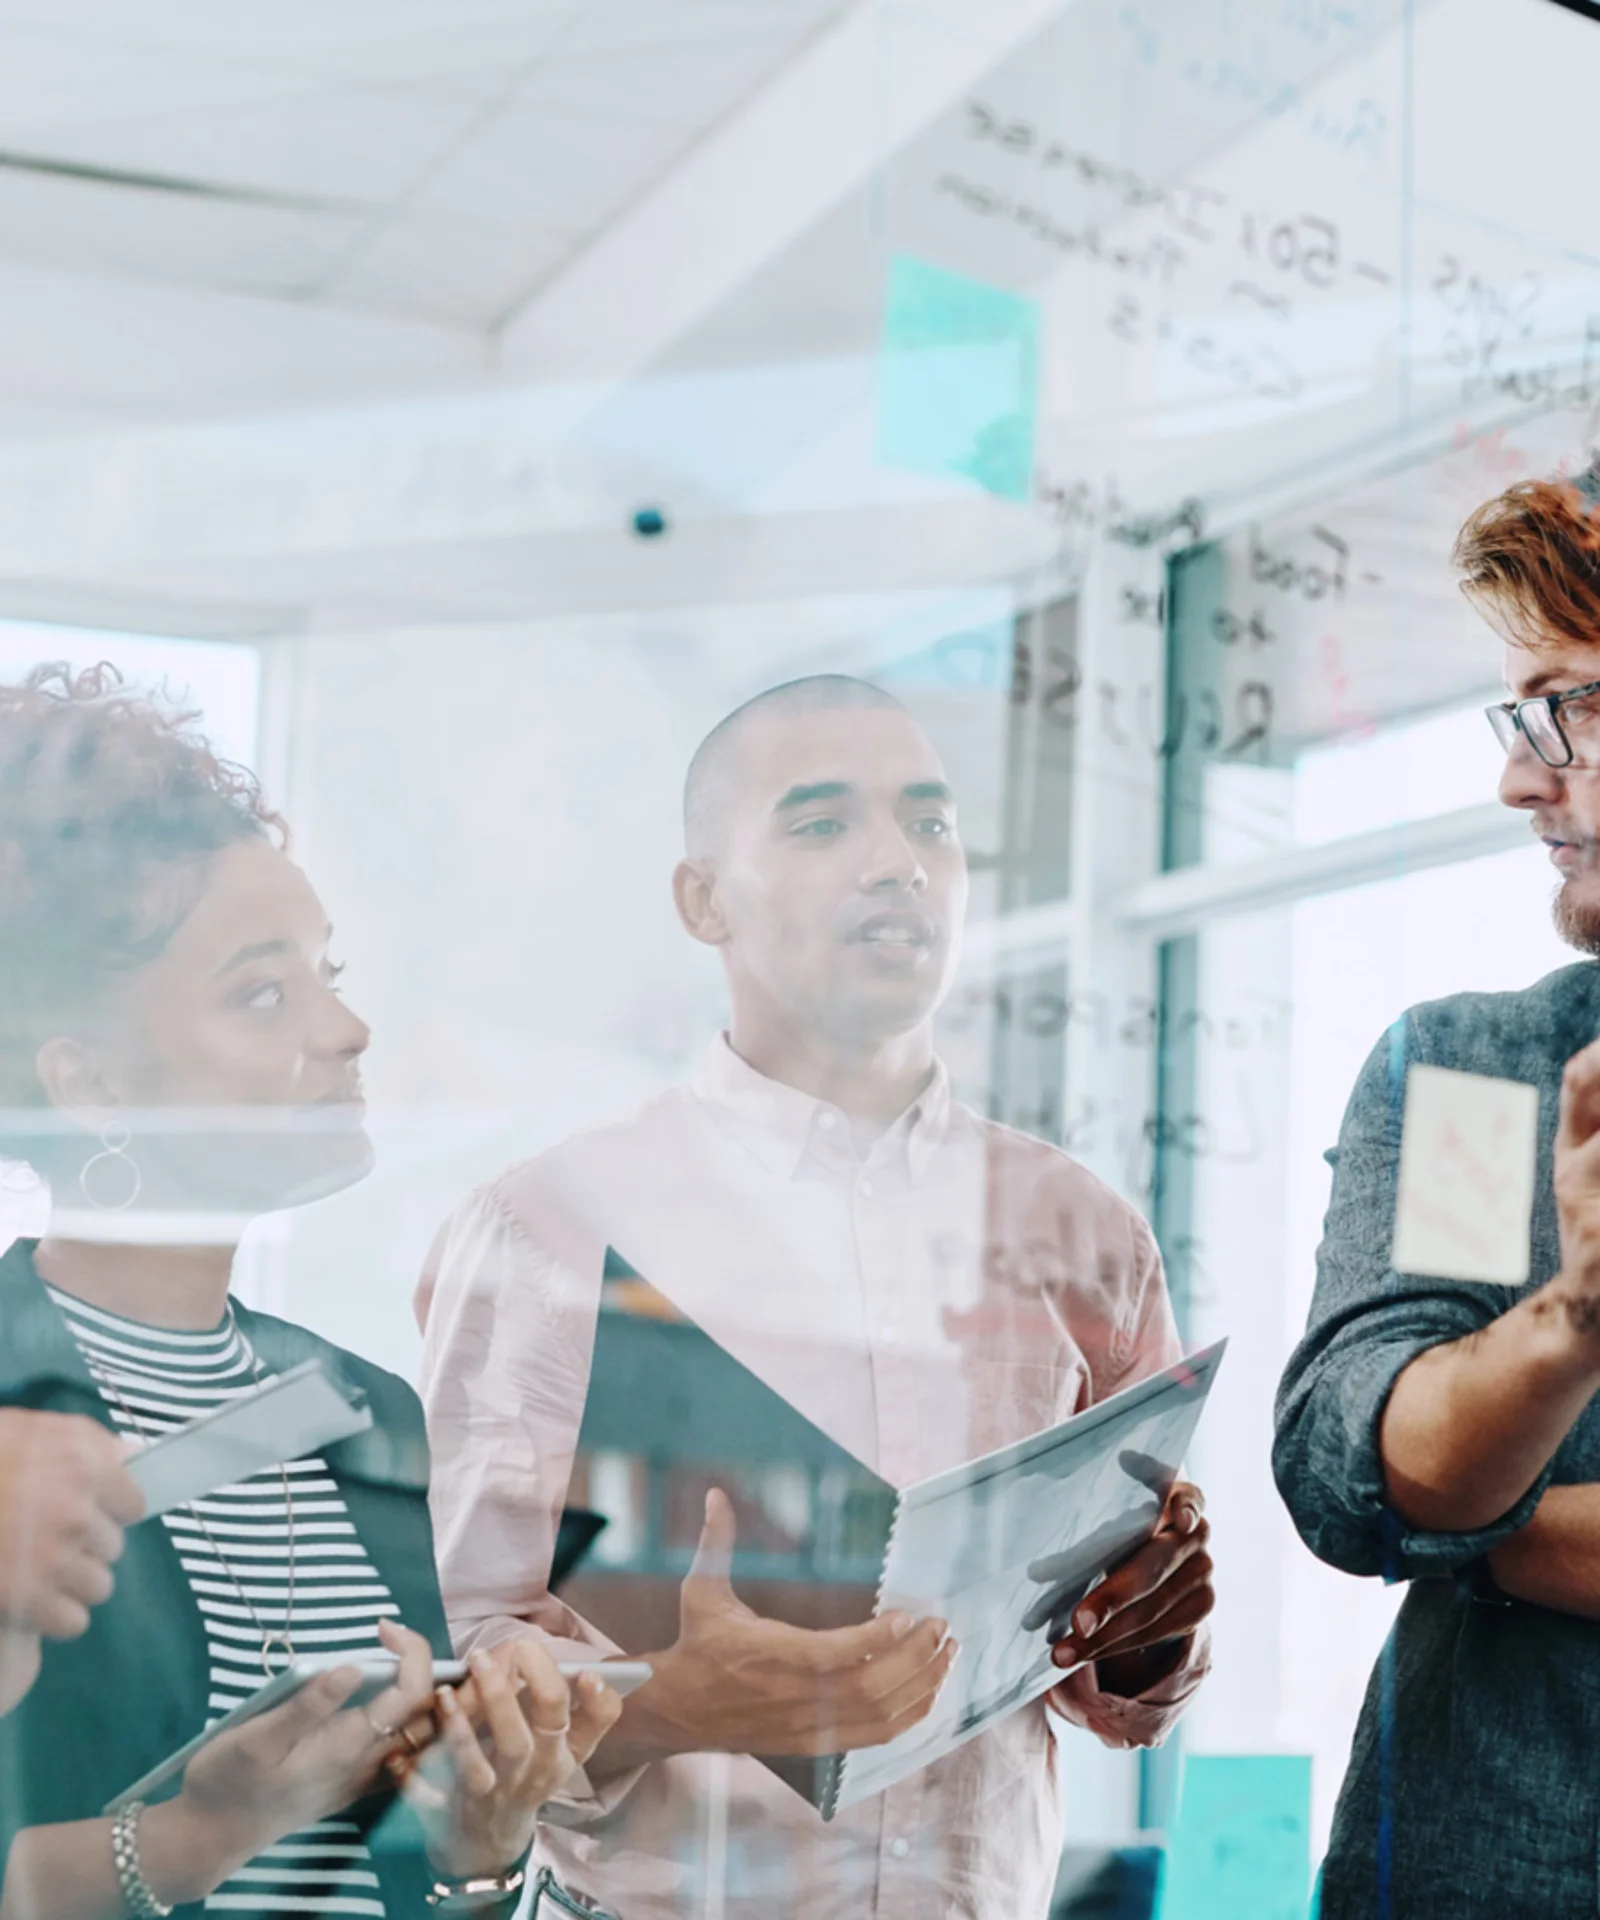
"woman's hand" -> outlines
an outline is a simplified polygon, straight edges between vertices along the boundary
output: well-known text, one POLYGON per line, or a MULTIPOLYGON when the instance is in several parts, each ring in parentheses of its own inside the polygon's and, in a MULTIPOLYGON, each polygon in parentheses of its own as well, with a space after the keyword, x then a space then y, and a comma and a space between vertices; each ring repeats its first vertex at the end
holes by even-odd
POLYGON ((433 1695, 432 1650, 422 1635, 384 1622, 379 1631, 386 1649, 400 1657, 396 1682, 361 1709, 344 1707, 362 1678, 356 1666, 340 1667, 311 1681, 283 1705, 218 1738, 191 1761, 176 1799, 148 1808, 141 1821, 141 1846, 151 1883, 163 1899, 197 1900, 270 1844, 353 1803, 381 1781, 402 1727, 428 1707, 433 1695))
POLYGON ((588 1758, 621 1712, 621 1700, 592 1673, 569 1684, 543 1646, 528 1636, 471 1657, 471 1681, 461 1696, 445 1687, 438 1694, 439 1741, 415 1764, 402 1755, 390 1765, 428 1832, 430 1857, 441 1874, 454 1879, 503 1873, 522 1858, 532 1841, 541 1807, 588 1758))
POLYGON ((39 1634, 11 1628, 0 1623, 0 1717, 9 1712, 28 1692, 39 1672, 42 1659, 42 1642, 39 1634))
POLYGON ((13 1634, 72 1640, 87 1631, 91 1609, 106 1600, 113 1590, 113 1568, 123 1551, 125 1529, 143 1517, 145 1499, 126 1468, 124 1442, 88 1417, 9 1408, 0 1410, 0 1625, 13 1634))

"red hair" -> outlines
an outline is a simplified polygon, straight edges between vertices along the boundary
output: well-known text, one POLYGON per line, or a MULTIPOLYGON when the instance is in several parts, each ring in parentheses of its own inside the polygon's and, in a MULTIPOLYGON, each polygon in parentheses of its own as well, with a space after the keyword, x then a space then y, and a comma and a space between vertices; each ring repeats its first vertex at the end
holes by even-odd
POLYGON ((1453 557, 1466 593, 1504 639, 1537 651, 1564 643, 1600 648, 1600 463, 1595 463, 1576 481, 1539 480, 1519 482, 1478 508, 1467 520, 1457 539, 1453 557))

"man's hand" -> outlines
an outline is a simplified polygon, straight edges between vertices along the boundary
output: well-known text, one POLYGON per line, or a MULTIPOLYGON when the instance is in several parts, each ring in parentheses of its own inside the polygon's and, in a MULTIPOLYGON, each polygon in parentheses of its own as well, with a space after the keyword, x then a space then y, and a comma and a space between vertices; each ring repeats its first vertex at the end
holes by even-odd
POLYGON ((1196 1630, 1214 1608, 1213 1571, 1203 1497, 1194 1485, 1178 1481, 1169 1492, 1155 1534, 1081 1601, 1073 1613, 1070 1630, 1052 1649, 1055 1665, 1068 1669, 1093 1661, 1098 1684, 1104 1691, 1132 1698, 1150 1689, 1178 1666, 1196 1630))
POLYGON ((1553 1186, 1558 1218, 1562 1263, 1557 1285, 1569 1287, 1568 1314, 1577 1332, 1600 1333, 1600 1041, 1595 1041, 1573 1056, 1564 1069, 1554 1147, 1553 1186))
POLYGON ((735 1531, 732 1505, 719 1489, 707 1496, 705 1523, 694 1564, 682 1587, 679 1639, 668 1651, 650 1656, 655 1676, 624 1703, 621 1725, 596 1757, 606 1775, 669 1752, 710 1751, 773 1755, 820 1755, 883 1744, 927 1715, 957 1652, 944 1622, 889 1614, 857 1627, 814 1631, 760 1617, 735 1596, 730 1577, 735 1531))
POLYGON ((91 1608, 107 1600, 113 1589, 112 1568, 123 1552, 124 1529, 143 1517, 144 1498, 124 1465, 123 1446, 116 1435, 88 1417, 7 1408, 0 1411, 0 1632, 71 1640, 87 1630, 91 1608))
POLYGON ((1485 1324, 1424 1349, 1400 1371, 1384 1404, 1378 1435, 1388 1502, 1415 1530, 1462 1534, 1494 1526, 1525 1497, 1600 1389, 1600 1041, 1573 1055, 1564 1069, 1554 1145, 1553 1190, 1559 1229, 1562 1266, 1552 1279, 1485 1324))

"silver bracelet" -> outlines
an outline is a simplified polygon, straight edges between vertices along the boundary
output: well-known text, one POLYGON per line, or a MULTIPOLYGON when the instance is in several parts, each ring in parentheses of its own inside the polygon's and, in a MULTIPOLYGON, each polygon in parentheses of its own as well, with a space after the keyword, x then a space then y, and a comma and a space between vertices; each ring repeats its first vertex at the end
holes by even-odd
POLYGON ((513 1867, 500 1874, 475 1876, 459 1879, 437 1878, 425 1897, 429 1907, 448 1915, 477 1913, 511 1903, 520 1892, 525 1882, 525 1873, 521 1867, 513 1867))
POLYGON ((144 1877, 140 1862, 137 1834, 144 1803, 135 1800, 117 1814, 112 1827, 111 1839, 113 1858, 118 1884, 127 1907, 136 1920, 166 1920, 174 1911, 173 1905, 159 1900, 144 1877))

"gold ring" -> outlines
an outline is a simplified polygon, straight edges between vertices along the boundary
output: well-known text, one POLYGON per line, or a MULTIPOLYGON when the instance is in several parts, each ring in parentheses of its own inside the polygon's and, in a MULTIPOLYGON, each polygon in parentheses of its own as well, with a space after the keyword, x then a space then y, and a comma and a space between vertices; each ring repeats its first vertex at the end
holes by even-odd
POLYGON ((425 1743, 407 1726, 399 1730, 401 1737, 412 1754, 419 1754, 425 1750, 425 1743))

